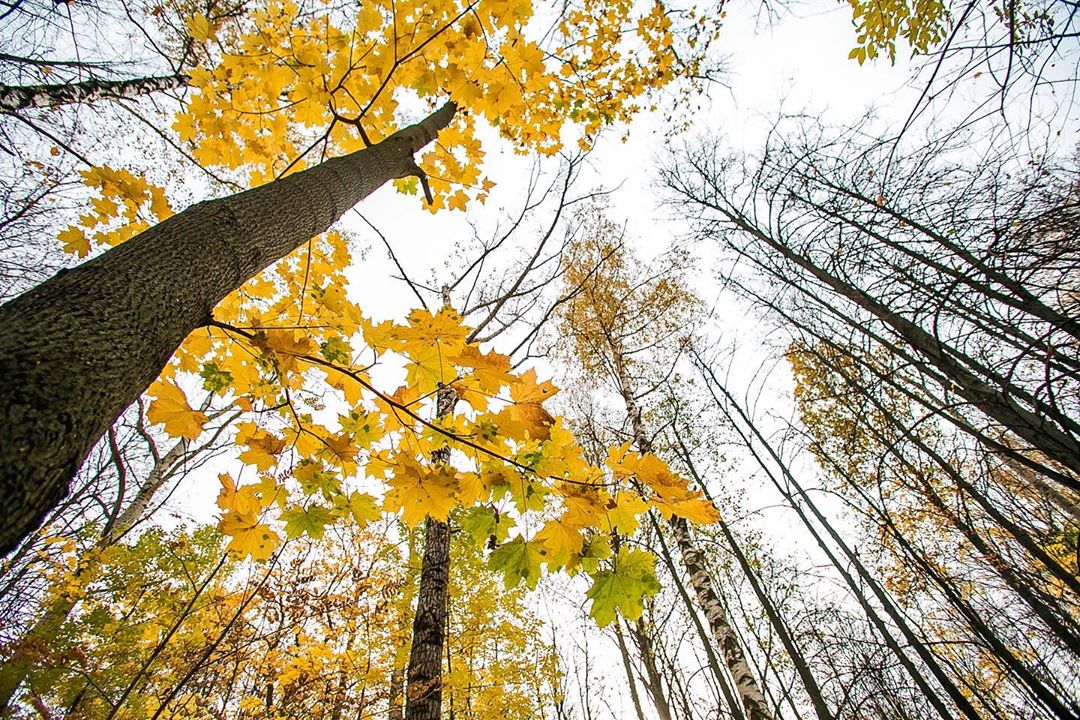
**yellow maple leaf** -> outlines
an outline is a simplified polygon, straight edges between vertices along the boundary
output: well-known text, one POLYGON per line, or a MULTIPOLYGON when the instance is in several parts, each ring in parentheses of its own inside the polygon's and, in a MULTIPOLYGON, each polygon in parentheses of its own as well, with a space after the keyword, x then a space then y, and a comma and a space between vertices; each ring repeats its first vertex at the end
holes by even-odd
POLYGON ((573 555, 579 553, 583 545, 584 539, 578 527, 567 521, 565 514, 563 518, 548 521, 541 530, 534 538, 534 542, 539 542, 543 547, 550 567, 560 567, 565 565, 573 555))
POLYGON ((320 455, 328 460, 331 464, 342 468, 344 472, 349 473, 356 469, 355 459, 360 450, 352 441, 352 433, 344 432, 323 439, 324 448, 320 455))
POLYGON ((58 239, 63 245, 64 252, 77 255, 79 257, 85 257, 90 252, 90 243, 83 229, 73 225, 58 234, 58 239))
POLYGON ((249 555, 256 561, 267 560, 280 543, 280 536, 267 525, 260 522, 257 516, 253 513, 246 513, 228 512, 220 520, 218 528, 221 532, 231 538, 227 548, 240 556, 249 555))
POLYGON ((536 370, 530 369, 520 376, 517 383, 513 384, 510 392, 512 400, 517 404, 528 403, 542 403, 558 392, 558 388, 550 381, 537 382, 536 370))
POLYGON ((185 394, 179 387, 172 383, 157 381, 148 390, 148 394, 156 398, 150 403, 146 417, 153 423, 162 424, 169 435, 194 440, 198 438, 209 418, 203 413, 195 410, 188 404, 185 394))
POLYGON ((258 332, 252 340, 253 344, 265 352, 269 351, 276 357, 279 369, 284 373, 296 372, 299 368, 299 358, 314 355, 317 351, 318 345, 305 331, 297 330, 267 330, 258 332))
POLYGON ((700 492, 691 492, 682 497, 667 497, 659 496, 651 501, 651 505, 657 509, 666 516, 674 515, 698 524, 710 524, 720 520, 720 514, 713 504, 702 496, 700 492))
POLYGON ((425 346, 437 342, 443 344, 448 355, 459 353, 463 347, 469 328, 462 325, 462 317, 457 311, 445 305, 435 314, 423 309, 413 309, 408 316, 408 326, 399 329, 399 335, 405 342, 404 352, 411 354, 410 348, 414 346, 425 346))
POLYGON ((511 363, 509 357, 493 351, 484 354, 474 345, 466 345, 459 354, 450 359, 455 365, 472 369, 471 376, 485 393, 495 394, 504 386, 512 385, 515 381, 515 377, 511 372, 511 363))
POLYGON ((210 39, 215 35, 215 30, 207 16, 201 13, 197 13, 187 19, 187 25, 193 39, 198 42, 205 42, 210 39))
POLYGON ((415 527, 428 515, 435 519, 446 522, 449 513, 458 503, 457 495, 458 486, 457 477, 444 466, 434 469, 427 468, 408 458, 399 456, 392 470, 392 475, 388 481, 389 488, 384 501, 384 510, 392 513, 401 510, 403 520, 411 527, 415 527))
POLYGON ((616 531, 625 536, 632 535, 639 525, 637 517, 648 509, 648 503, 641 499, 635 492, 621 491, 607 501, 605 505, 605 512, 604 519, 607 529, 616 531))
POLYGON ((261 471, 266 471, 278 463, 278 457, 285 448, 285 440, 256 427, 254 423, 247 422, 239 425, 235 444, 247 446, 246 450, 239 455, 239 459, 244 462, 253 465, 261 471))
POLYGON ((217 506, 223 510, 230 510, 242 515, 255 515, 261 508, 261 502, 255 494, 255 487, 247 486, 239 489, 229 474, 219 474, 219 481, 222 486, 217 499, 217 506))

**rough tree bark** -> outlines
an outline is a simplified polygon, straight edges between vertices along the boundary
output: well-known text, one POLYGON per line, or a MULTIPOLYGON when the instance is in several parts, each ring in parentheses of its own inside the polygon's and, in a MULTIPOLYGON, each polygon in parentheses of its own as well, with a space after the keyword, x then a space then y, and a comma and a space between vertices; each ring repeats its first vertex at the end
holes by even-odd
POLYGON ((65 495, 68 481, 109 425, 155 379, 185 336, 210 319, 213 308, 236 287, 328 227, 348 209, 392 179, 420 173, 412 155, 431 141, 451 120, 457 107, 449 102, 416 125, 404 128, 380 143, 251 190, 193 206, 102 255, 56 276, 0 308, 0 489, 0 553, 6 553, 39 524, 48 508, 65 495))
POLYGON ((124 80, 93 80, 64 84, 13 86, 0 85, 0 111, 14 112, 30 108, 44 108, 103 99, 120 99, 137 97, 157 92, 183 87, 191 80, 187 75, 178 74, 169 76, 156 76, 124 80))
MULTIPOLYGON (((104 549, 114 544, 142 519, 154 497, 161 488, 173 475, 173 471, 184 458, 188 447, 188 441, 181 439, 156 462, 130 505, 107 526, 94 546, 95 550, 104 549)), ((77 603, 81 593, 75 592, 59 593, 43 614, 25 634, 19 643, 46 642, 56 637, 77 603)), ((34 665, 27 656, 17 650, 14 657, 0 668, 0 718, 7 712, 15 695, 34 665)), ((73 574, 73 580, 80 580, 95 561, 86 562, 85 556, 79 560, 73 574)))
MULTIPOLYGON (((448 524, 429 517, 426 519, 423 557, 407 677, 405 720, 440 720, 442 692, 442 660, 445 643, 450 559, 450 532, 448 524)), ((450 414, 457 399, 457 392, 451 386, 441 386, 436 395, 436 415, 441 418, 450 414)), ((450 458, 449 446, 431 452, 432 463, 447 463, 450 458)))

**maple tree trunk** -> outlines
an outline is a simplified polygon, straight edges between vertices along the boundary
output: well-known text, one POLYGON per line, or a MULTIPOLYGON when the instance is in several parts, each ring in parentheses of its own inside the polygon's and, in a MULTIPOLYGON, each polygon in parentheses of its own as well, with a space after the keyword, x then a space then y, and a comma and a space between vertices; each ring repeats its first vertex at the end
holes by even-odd
MULTIPOLYGON (((405 720, 440 720, 442 689, 442 659, 446 633, 450 556, 450 532, 448 524, 428 517, 426 519, 424 550, 407 676, 405 720)), ((436 392, 436 415, 440 418, 450 415, 457 397, 456 390, 445 385, 436 392)), ((432 463, 447 463, 450 458, 449 446, 431 452, 432 463)))
POLYGON ((190 79, 187 75, 178 74, 169 76, 157 76, 123 80, 93 80, 64 84, 13 86, 0 85, 0 111, 12 112, 30 108, 44 108, 108 98, 114 99, 131 98, 186 86, 190 79))
MULTIPOLYGON (((155 495, 172 475, 172 471, 184 456, 188 446, 187 440, 180 440, 156 462, 132 501, 105 530, 94 546, 95 551, 114 545, 131 527, 141 520, 155 495)), ((41 617, 18 641, 19 645, 46 644, 57 636, 80 598, 82 591, 81 586, 78 593, 71 590, 58 594, 41 617)), ((23 651, 17 648, 11 660, 0 667, 0 718, 7 711, 15 694, 32 668, 32 663, 23 651)), ((79 561, 72 575, 73 580, 79 580, 94 569, 97 560, 86 561, 85 555, 79 561)))
POLYGON ((442 653, 445 642, 446 610, 449 569, 449 545, 450 533, 448 524, 428 517, 425 526, 425 545, 413 632, 407 678, 405 720, 439 720, 442 694, 442 653))
POLYGON ((433 140, 452 118, 457 106, 449 102, 418 124, 405 128, 372 147, 331 160, 263 186, 220 199, 199 203, 95 258, 58 275, 0 307, 0 503, 0 553, 6 553, 39 524, 48 509, 65 495, 68 481, 113 420, 149 386, 187 335, 210 319, 213 308, 236 287, 327 228, 347 210, 391 179, 418 173, 412 154, 433 140))

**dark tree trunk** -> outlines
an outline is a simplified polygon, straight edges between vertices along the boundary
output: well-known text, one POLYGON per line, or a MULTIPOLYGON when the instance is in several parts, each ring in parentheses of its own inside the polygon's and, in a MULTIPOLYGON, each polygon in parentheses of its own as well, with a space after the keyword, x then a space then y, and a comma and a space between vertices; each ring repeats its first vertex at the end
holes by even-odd
POLYGON ((442 695, 442 653, 445 642, 447 594, 449 567, 449 544, 450 536, 448 524, 428 517, 425 530, 425 545, 409 663, 405 720, 439 720, 442 695))
MULTIPOLYGON (((427 517, 425 529, 424 550, 407 676, 405 720, 440 720, 442 689, 442 660, 446 637, 448 591, 450 559, 450 533, 449 524, 427 517)), ((444 386, 437 391, 437 416, 441 418, 450 415, 458 395, 452 387, 444 386)), ((447 463, 450 458, 449 446, 433 451, 432 463, 447 463)))
POLYGON ((47 510, 64 496, 69 479, 110 424, 155 379, 185 336, 210 319, 213 308, 236 287, 337 221, 345 211, 392 179, 418 173, 412 154, 433 140, 452 118, 456 107, 450 102, 418 124, 401 130, 375 146, 235 195, 198 204, 92 260, 56 276, 0 308, 0 505, 4 520, 0 535, 0 553, 7 553, 40 522, 47 510))
POLYGON ((190 79, 187 75, 170 75, 114 81, 104 80, 92 80, 67 84, 16 86, 0 85, 0 111, 13 112, 30 108, 44 108, 103 99, 114 99, 131 98, 186 86, 190 79))
POLYGON ((942 700, 926 681, 923 670, 915 666, 870 604, 864 592, 869 588, 910 648, 914 650, 962 715, 970 720, 980 720, 981 716, 941 666, 937 658, 908 623, 892 598, 823 514, 786 464, 728 390, 696 357, 710 388, 718 389, 727 402, 713 396, 718 406, 736 428, 740 420, 779 469, 784 482, 775 476, 748 436, 740 430, 744 443, 777 491, 785 498, 832 564, 843 577, 854 595, 861 603, 868 617, 920 690, 944 720, 957 715, 945 707, 942 700), (846 559, 846 563, 837 558, 804 510, 808 509, 846 559), (862 583, 857 582, 848 569, 853 566, 862 583))
POLYGON ((628 687, 635 713, 635 717, 639 720, 645 720, 634 671, 624 634, 622 628, 622 621, 619 617, 615 619, 614 628, 618 647, 627 679, 628 687))
POLYGON ((644 681, 645 686, 649 693, 657 713, 659 720, 672 720, 673 716, 667 694, 663 684, 663 680, 656 661, 656 656, 648 629, 640 617, 634 625, 628 625, 629 630, 636 643, 646 674, 644 681))
MULTIPOLYGON (((723 214, 734 226, 756 238, 836 292, 870 314, 891 329, 932 366, 951 382, 954 391, 982 412, 1047 456, 1075 473, 1080 475, 1080 444, 1070 432, 1077 425, 1072 419, 1062 415, 1035 398, 1027 395, 1023 389, 981 366, 975 361, 937 338, 912 321, 896 313, 861 289, 820 267, 808 258, 762 230, 745 217, 728 208, 713 204, 708 206, 723 214), (1022 406, 1012 397, 1022 397, 1034 407, 1034 412, 1022 406), (1059 419, 1062 429, 1043 417, 1059 419)), ((1063 484, 1073 490, 1080 489, 1080 483, 1073 478, 1063 484)))

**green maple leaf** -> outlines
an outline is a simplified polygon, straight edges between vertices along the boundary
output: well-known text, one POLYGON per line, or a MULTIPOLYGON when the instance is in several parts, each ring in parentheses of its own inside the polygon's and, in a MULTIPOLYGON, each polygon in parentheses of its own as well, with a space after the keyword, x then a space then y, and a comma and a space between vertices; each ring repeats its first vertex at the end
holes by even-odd
POLYGON ((488 541, 490 537, 494 536, 496 542, 502 542, 507 538, 509 530, 508 525, 491 507, 483 506, 478 506, 467 509, 463 512, 460 519, 461 528, 470 536, 478 547, 482 547, 488 541))
POLYGON ((282 512, 281 519, 286 522, 285 530, 286 534, 290 539, 305 534, 314 539, 322 538, 326 525, 331 524, 337 519, 336 513, 328 508, 314 505, 306 509, 297 505, 282 512))
POLYGON ((601 571, 592 576, 594 581, 586 596, 592 601, 590 614, 602 628, 615 620, 617 612, 632 622, 640 617, 644 609, 645 598, 656 594, 661 589, 655 574, 655 556, 645 551, 621 548, 616 558, 613 569, 601 571))
POLYGON ((230 372, 221 370, 215 363, 205 363, 200 371, 200 375, 203 379, 203 388, 210 392, 220 393, 227 388, 232 385, 233 378, 230 372))
POLYGON ((542 560, 542 550, 537 544, 528 542, 521 537, 517 537, 513 540, 500 546, 493 551, 489 560, 490 569, 503 573, 505 586, 508 590, 514 587, 523 579, 531 590, 535 588, 540 576, 540 564, 542 560))

